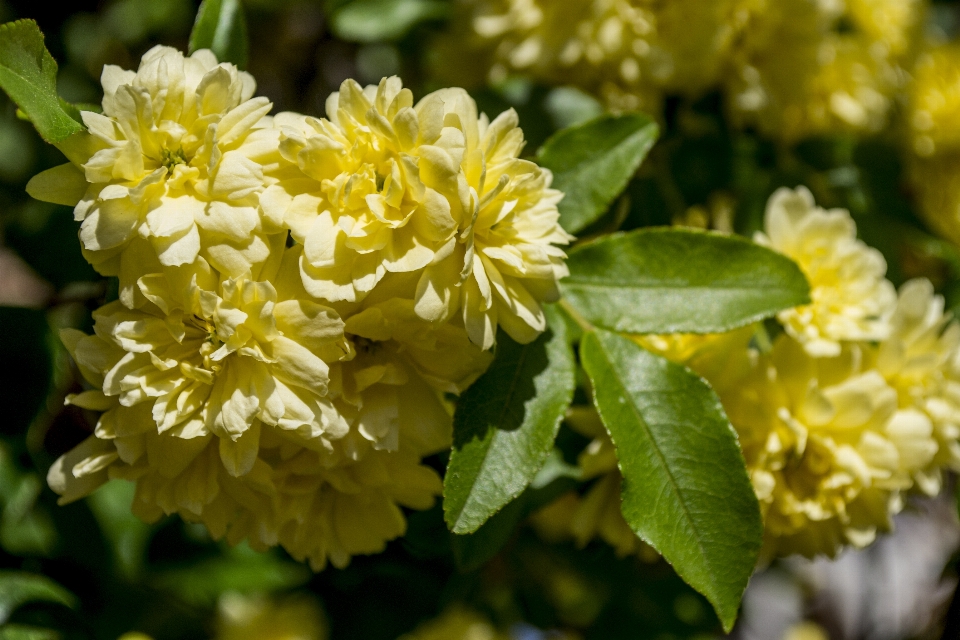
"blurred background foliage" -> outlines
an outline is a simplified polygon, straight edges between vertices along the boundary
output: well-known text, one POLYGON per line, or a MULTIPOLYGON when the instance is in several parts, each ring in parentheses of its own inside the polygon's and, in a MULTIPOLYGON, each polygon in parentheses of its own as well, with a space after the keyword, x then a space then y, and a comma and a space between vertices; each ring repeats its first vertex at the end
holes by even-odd
MULTIPOLYGON (((355 559, 349 568, 314 574, 279 551, 263 554, 213 543, 202 528, 172 518, 146 526, 129 512, 133 486, 113 481, 85 501, 59 508, 43 477, 51 462, 89 435, 95 417, 62 402, 66 394, 81 390, 79 380, 56 336, 59 327, 91 328, 90 312, 115 293, 83 260, 70 208, 32 201, 23 189, 30 176, 63 161, 0 97, 0 357, 0 401, 6 414, 0 424, 0 638, 141 638, 136 631, 158 640, 188 638, 314 638, 394 640, 447 610, 449 620, 475 632, 470 638, 603 638, 707 638, 719 636, 719 625, 708 605, 655 556, 620 558, 599 540, 579 551, 571 542, 544 543, 530 527, 521 527, 495 558, 472 571, 471 549, 447 533, 440 508, 410 515, 409 532, 379 556, 355 559)), ((663 136, 617 206, 592 231, 679 223, 749 233, 760 227, 766 198, 779 186, 809 185, 821 205, 850 208, 864 240, 884 252, 895 285, 915 276, 929 276, 955 310, 960 304, 960 249, 930 233, 917 217, 894 134, 816 138, 788 145, 728 125, 718 93, 695 99, 667 97, 662 122, 663 136)), ((442 30, 453 9, 449 0, 245 0, 250 38, 249 68, 276 109, 322 114, 325 98, 347 77, 367 84, 397 73, 418 97, 437 87, 425 73, 430 38, 442 30)), ((60 66, 59 89, 65 100, 78 103, 100 102, 99 75, 105 63, 134 69, 141 54, 158 42, 185 49, 197 7, 195 0, 80 0, 63 4, 0 0, 0 20, 35 18, 60 66)), ((552 132, 600 113, 600 103, 582 92, 510 78, 496 87, 473 91, 481 109, 492 115, 512 106, 519 112, 531 155, 552 132)), ((960 4, 937 3, 930 24, 950 39, 960 24, 960 4)), ((571 463, 587 440, 565 428, 559 441, 571 463)), ((820 628, 794 627, 789 638, 816 638, 820 628)), ((454 637, 422 628, 408 639, 454 637)), ((930 638, 940 633, 942 616, 926 626, 930 638)))

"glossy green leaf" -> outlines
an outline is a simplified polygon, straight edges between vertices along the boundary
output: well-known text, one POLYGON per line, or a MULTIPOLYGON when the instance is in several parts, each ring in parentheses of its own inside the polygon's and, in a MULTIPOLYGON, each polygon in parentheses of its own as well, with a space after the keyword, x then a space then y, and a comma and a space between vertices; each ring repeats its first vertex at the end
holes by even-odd
POLYGON ((558 450, 554 449, 540 471, 530 484, 526 491, 485 522, 475 533, 461 535, 451 534, 451 545, 455 561, 460 571, 471 571, 477 569, 493 558, 510 538, 521 521, 537 510, 548 504, 565 493, 574 489, 580 476, 580 468, 567 464, 558 450))
POLYGON ((593 383, 596 406, 616 448, 619 465, 623 478, 622 514, 631 528, 669 561, 681 577, 710 600, 727 630, 733 626, 744 590, 758 558, 763 530, 759 508, 734 431, 716 395, 701 379, 683 367, 649 353, 631 341, 613 333, 600 330, 586 334, 581 347, 581 360, 593 383))
POLYGON ((636 112, 619 115, 605 115, 583 124, 562 130, 549 139, 539 151, 537 160, 543 166, 551 170, 554 175, 553 187, 566 195, 559 205, 561 225, 570 233, 577 233, 599 219, 622 192, 660 135, 658 125, 648 116, 636 112))
POLYGON ((787 257, 738 237, 685 229, 652 228, 607 236, 570 251, 568 263, 571 273, 561 284, 565 298, 589 323, 620 332, 637 333, 709 333, 726 331, 774 315, 779 311, 809 302, 809 285, 797 265, 787 257))
POLYGON ((403 36, 414 26, 422 21, 441 18, 447 15, 449 4, 440 0, 353 0, 335 11, 332 17, 332 29, 337 36, 345 40, 364 43, 398 39, 403 36))
POLYGON ((220 62, 230 62, 242 69, 246 67, 248 55, 248 37, 246 20, 241 0, 202 0, 189 41, 189 49, 191 53, 199 49, 211 49, 220 62))
POLYGON ((543 465, 553 446, 563 415, 572 401, 575 379, 573 354, 565 336, 566 326, 556 310, 548 307, 549 329, 530 345, 520 345, 501 332, 498 338, 496 357, 490 368, 460 399, 454 419, 454 444, 444 482, 444 518, 452 532, 460 534, 471 533, 523 492, 543 465))
POLYGON ((31 602, 47 602, 59 604, 72 608, 76 603, 76 597, 54 581, 44 576, 25 572, 0 571, 0 624, 4 624, 18 607, 31 602))
POLYGON ((20 20, 0 25, 0 85, 22 112, 33 124, 43 139, 51 143, 59 142, 74 134, 84 131, 84 127, 63 107, 72 108, 62 102, 57 93, 57 64, 45 46, 43 36, 34 20, 20 20))

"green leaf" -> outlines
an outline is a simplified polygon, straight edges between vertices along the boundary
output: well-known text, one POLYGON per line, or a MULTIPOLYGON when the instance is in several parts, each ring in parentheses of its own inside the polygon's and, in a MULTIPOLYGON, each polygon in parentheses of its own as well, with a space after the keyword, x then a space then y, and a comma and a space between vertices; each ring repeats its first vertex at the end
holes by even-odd
POLYGON ((581 474, 578 467, 567 464, 558 450, 554 449, 540 471, 523 494, 511 502, 488 520, 474 533, 461 535, 451 534, 451 541, 454 558, 458 568, 465 572, 472 571, 480 567, 493 558, 510 538, 519 523, 535 511, 548 504, 565 493, 574 489, 581 474))
POLYGON ((310 579, 310 571, 303 565, 280 559, 271 552, 261 553, 252 550, 245 544, 240 544, 216 556, 181 567, 164 570, 156 573, 152 580, 152 586, 174 593, 179 599, 192 605, 205 607, 213 605, 222 593, 232 591, 244 593, 257 592, 271 592, 299 587, 310 579))
POLYGON ((136 489, 135 483, 122 480, 113 480, 102 486, 87 498, 87 502, 105 537, 110 542, 109 547, 112 552, 119 573, 131 581, 136 579, 142 568, 146 548, 152 527, 133 515, 131 507, 136 489))
POLYGON ((62 637, 60 633, 52 629, 42 628, 30 625, 12 623, 3 625, 0 629, 0 640, 58 640, 62 637))
POLYGON ((501 332, 494 361, 490 368, 460 399, 454 419, 454 444, 444 482, 444 504, 445 520, 452 531, 459 534, 472 533, 492 516, 522 493, 543 465, 552 448, 563 416, 572 399, 575 382, 574 359, 565 335, 566 326, 556 310, 548 307, 546 311, 549 322, 549 329, 530 345, 520 345, 501 332))
POLYGON ((43 139, 50 143, 59 142, 74 134, 84 131, 84 127, 67 112, 57 93, 57 64, 45 47, 43 35, 33 20, 20 20, 0 25, 0 86, 33 124, 43 139))
POLYGON ((571 233, 577 233, 602 217, 612 203, 623 191, 658 138, 660 128, 647 116, 636 112, 620 115, 605 115, 583 124, 562 130, 548 140, 538 153, 538 163, 554 172, 553 186, 566 195, 559 205, 561 226, 571 233))
POLYGON ((610 235, 571 250, 568 263, 572 275, 560 282, 562 291, 569 302, 585 319, 597 326, 628 333, 710 333, 727 331, 773 315, 782 310, 809 303, 809 285, 797 265, 787 257, 738 237, 685 229, 652 228, 610 235))
POLYGON ((241 0, 202 0, 189 41, 190 54, 199 49, 211 49, 220 62, 230 62, 242 69, 246 68, 248 56, 248 37, 246 20, 241 0))
POLYGON ((334 12, 332 18, 332 30, 339 37, 345 40, 365 43, 397 39, 403 36, 415 25, 426 20, 443 18, 448 14, 449 4, 441 0, 355 0, 344 5, 334 12))
POLYGON ((41 575, 22 572, 6 571, 0 571, 0 624, 4 624, 18 607, 31 602, 49 602, 63 605, 72 609, 76 604, 76 599, 74 595, 55 582, 41 575))
POLYGON ((629 526, 643 539, 659 551, 685 581, 709 598, 728 632, 734 623, 743 593, 758 557, 763 531, 759 506, 749 479, 735 433, 713 391, 689 370, 647 352, 626 338, 599 329, 586 335, 581 346, 581 360, 593 383, 595 404, 616 448, 619 465, 623 478, 622 512, 629 526))

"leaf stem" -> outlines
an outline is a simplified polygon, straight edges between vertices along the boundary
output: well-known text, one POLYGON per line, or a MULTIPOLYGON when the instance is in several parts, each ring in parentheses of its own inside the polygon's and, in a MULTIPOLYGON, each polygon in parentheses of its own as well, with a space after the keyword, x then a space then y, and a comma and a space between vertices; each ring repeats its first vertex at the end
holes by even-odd
POLYGON ((585 333, 594 331, 595 327, 585 319, 583 317, 565 298, 561 298, 557 303, 580 327, 585 333))

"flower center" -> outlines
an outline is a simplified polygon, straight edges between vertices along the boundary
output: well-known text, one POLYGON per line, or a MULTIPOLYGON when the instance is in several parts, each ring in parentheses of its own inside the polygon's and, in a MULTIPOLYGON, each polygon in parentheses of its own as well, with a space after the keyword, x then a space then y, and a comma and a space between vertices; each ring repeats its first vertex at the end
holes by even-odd
POLYGON ((375 353, 380 349, 380 342, 357 336, 352 336, 352 341, 356 351, 358 354, 369 355, 375 353))
POLYGON ((187 162, 183 148, 181 147, 174 151, 166 148, 161 149, 161 165, 165 167, 168 171, 172 172, 175 166, 182 164, 186 164, 187 162))
POLYGON ((200 353, 203 358, 205 368, 210 369, 214 366, 209 357, 218 350, 223 345, 223 341, 219 337, 215 325, 201 317, 194 315, 194 320, 197 327, 206 335, 200 347, 200 353))

